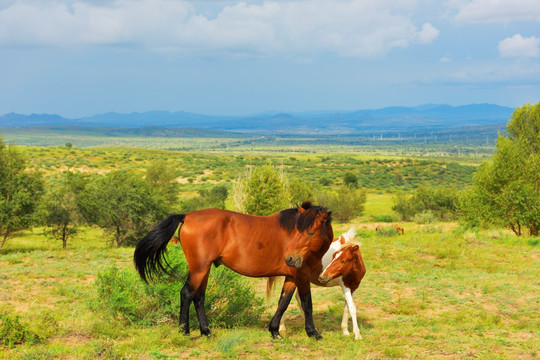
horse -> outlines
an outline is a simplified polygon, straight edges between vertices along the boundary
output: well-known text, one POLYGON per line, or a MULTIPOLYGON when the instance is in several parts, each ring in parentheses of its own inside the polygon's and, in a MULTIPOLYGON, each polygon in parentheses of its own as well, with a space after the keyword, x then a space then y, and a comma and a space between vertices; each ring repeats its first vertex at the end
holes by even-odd
POLYGON ((393 228, 395 228, 399 236, 401 233, 401 235, 404 234, 404 229, 398 225, 397 224, 393 224, 393 228))
POLYGON ((375 228, 375 231, 376 233, 380 231, 383 231, 384 228, 383 225, 379 224, 377 224, 375 228))
POLYGON ((189 307, 193 301, 196 311, 201 335, 209 335, 210 331, 204 307, 205 293, 211 265, 218 266, 223 265, 242 275, 252 277, 286 276, 276 312, 271 321, 268 328, 273 338, 280 338, 279 323, 297 287, 301 300, 301 304, 306 315, 305 328, 307 335, 319 339, 323 339, 314 326, 312 314, 312 301, 310 289, 310 278, 320 272, 317 266, 331 244, 333 237, 331 214, 327 209, 304 202, 301 206, 285 210, 269 216, 257 216, 219 209, 206 209, 180 214, 172 214, 158 224, 144 237, 138 242, 134 254, 135 267, 143 281, 147 282, 162 274, 171 271, 164 257, 168 242, 174 235, 179 226, 178 237, 188 264, 188 276, 180 293, 181 301, 179 323, 185 334, 189 334, 189 307), (318 273, 312 275, 314 267, 318 273))
MULTIPOLYGON (((345 297, 345 304, 341 327, 344 335, 350 335, 348 328, 348 319, 350 315, 352 319, 353 329, 356 340, 362 339, 357 322, 356 313, 356 307, 352 297, 353 293, 358 287, 366 272, 366 270, 361 253, 357 244, 351 243, 355 235, 355 228, 351 227, 347 232, 334 239, 328 250, 321 260, 321 269, 325 269, 318 278, 312 278, 311 281, 314 285, 329 287, 340 286, 345 297), (341 267, 332 264, 336 261, 339 256, 341 267), (325 271, 333 277, 330 278, 322 275, 325 271)), ((276 278, 269 278, 267 284, 267 299, 269 298, 276 278)), ((283 317, 280 326, 280 331, 285 331, 285 323, 283 317)), ((301 300, 297 298, 298 304, 301 300)), ((303 316, 302 309, 300 308, 303 316)))

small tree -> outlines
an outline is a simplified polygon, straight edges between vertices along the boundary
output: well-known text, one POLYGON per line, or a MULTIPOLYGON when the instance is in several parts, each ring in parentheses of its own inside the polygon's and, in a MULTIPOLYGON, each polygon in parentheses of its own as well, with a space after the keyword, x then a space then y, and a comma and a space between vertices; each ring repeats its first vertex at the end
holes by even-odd
POLYGON ((78 183, 69 179, 74 179, 72 172, 65 172, 59 182, 50 182, 42 202, 40 206, 42 221, 45 225, 50 227, 49 233, 54 239, 58 239, 62 241, 63 248, 67 248, 67 240, 77 233, 79 224, 81 218, 77 202, 76 193, 78 183))
POLYGON ((527 229, 530 235, 537 236, 540 232, 540 102, 533 105, 525 105, 515 110, 507 125, 507 135, 499 134, 496 146, 496 152, 492 160, 483 163, 474 175, 474 184, 467 194, 463 197, 460 206, 464 219, 469 222, 491 223, 510 227, 519 236, 527 229))
POLYGON ((350 172, 346 172, 344 176, 344 185, 348 187, 358 188, 358 179, 356 175, 354 173, 350 172))
POLYGON ((26 161, 20 153, 14 148, 10 146, 6 147, 0 139, 0 248, 1 250, 7 239, 16 231, 25 229, 31 226, 35 220, 35 212, 43 191, 43 185, 42 176, 39 172, 33 171, 28 171, 26 161))
POLYGON ((344 186, 339 189, 337 193, 326 192, 319 195, 317 200, 321 205, 331 209, 333 217, 340 222, 347 222, 353 218, 362 215, 366 200, 366 192, 362 189, 356 189, 348 186, 344 186))
POLYGON ((142 236, 150 226, 165 216, 168 211, 165 203, 161 195, 155 191, 151 185, 140 176, 132 173, 121 171, 116 171, 88 184, 85 189, 84 195, 81 200, 81 206, 84 210, 84 216, 89 223, 98 225, 111 234, 115 245, 119 247, 125 244, 127 240, 134 240, 142 236))
POLYGON ((255 215, 269 215, 280 211, 291 206, 291 195, 287 179, 283 171, 276 168, 270 165, 266 165, 252 169, 248 169, 233 187, 233 199, 236 210, 255 215))
POLYGON ((167 165, 167 163, 163 160, 159 160, 152 163, 147 169, 145 179, 155 190, 160 192, 163 200, 169 207, 173 206, 176 202, 178 191, 178 184, 175 180, 177 177, 177 171, 172 167, 167 165))

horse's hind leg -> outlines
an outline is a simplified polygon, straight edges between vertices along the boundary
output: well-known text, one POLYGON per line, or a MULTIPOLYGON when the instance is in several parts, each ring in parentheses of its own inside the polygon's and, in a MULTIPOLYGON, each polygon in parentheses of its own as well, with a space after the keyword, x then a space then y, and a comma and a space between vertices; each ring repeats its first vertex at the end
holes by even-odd
POLYGON ((296 286, 292 278, 286 277, 281 293, 278 305, 276 312, 271 321, 269 325, 269 330, 273 338, 280 338, 279 329, 281 319, 289 304, 291 300, 295 290, 296 286))
POLYGON ((210 268, 209 265, 207 271, 203 272, 198 272, 194 274, 190 273, 181 291, 180 325, 186 335, 190 333, 189 324, 189 311, 191 302, 193 302, 196 310, 202 336, 203 335, 209 335, 210 333, 204 308, 205 294, 210 268))

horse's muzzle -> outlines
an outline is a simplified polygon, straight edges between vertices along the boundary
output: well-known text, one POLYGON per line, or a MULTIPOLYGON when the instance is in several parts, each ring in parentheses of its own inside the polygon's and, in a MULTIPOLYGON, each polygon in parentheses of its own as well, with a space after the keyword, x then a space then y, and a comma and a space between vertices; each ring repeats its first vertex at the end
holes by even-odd
POLYGON ((318 279, 321 284, 325 284, 327 283, 332 279, 329 277, 321 276, 320 275, 318 279))
POLYGON ((289 256, 284 259, 287 265, 294 268, 300 268, 302 265, 302 260, 301 256, 297 255, 299 256, 293 257, 294 256, 289 256))

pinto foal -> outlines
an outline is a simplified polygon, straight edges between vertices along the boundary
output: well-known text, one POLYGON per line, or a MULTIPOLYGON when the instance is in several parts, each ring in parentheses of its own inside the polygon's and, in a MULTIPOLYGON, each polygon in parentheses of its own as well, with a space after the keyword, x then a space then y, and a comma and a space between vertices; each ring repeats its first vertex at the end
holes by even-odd
MULTIPOLYGON (((328 250, 321 259, 321 267, 322 273, 317 277, 312 277, 311 282, 315 285, 326 287, 331 287, 340 286, 345 297, 345 304, 341 327, 344 335, 350 335, 348 328, 348 319, 350 315, 352 319, 353 329, 356 340, 362 339, 357 322, 356 313, 356 307, 352 295, 359 285, 366 272, 361 253, 358 245, 351 242, 355 235, 355 230, 352 226, 347 232, 334 239, 328 250)), ((268 278, 267 289, 267 299, 269 297, 277 277, 268 278)), ((280 331, 286 331, 284 319, 283 316, 279 326, 280 331)), ((298 294, 296 294, 297 301, 300 305, 300 300, 298 294)), ((304 316, 301 306, 300 310, 304 316)))

